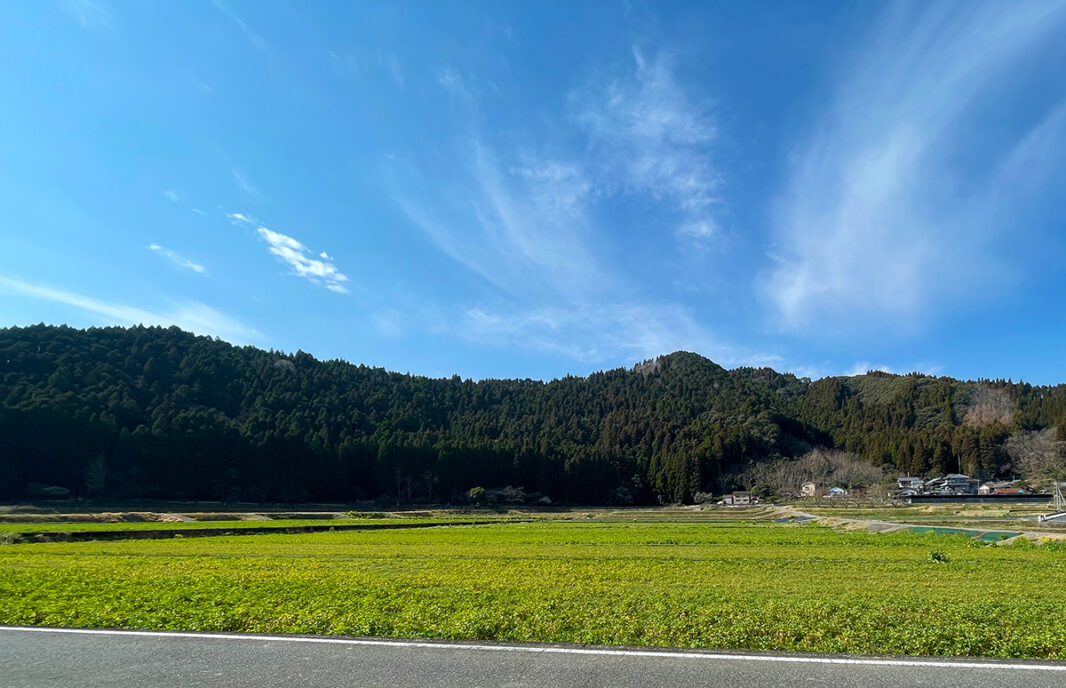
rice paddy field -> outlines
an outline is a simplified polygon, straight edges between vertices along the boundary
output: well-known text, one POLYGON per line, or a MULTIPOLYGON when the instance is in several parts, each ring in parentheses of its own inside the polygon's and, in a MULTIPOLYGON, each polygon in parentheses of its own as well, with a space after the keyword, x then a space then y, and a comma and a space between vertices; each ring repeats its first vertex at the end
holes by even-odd
POLYGON ((996 546, 978 539, 932 532, 873 533, 717 515, 698 519, 662 520, 621 512, 562 519, 396 530, 358 531, 95 542, 24 543, 0 546, 0 624, 244 632, 272 632, 828 652, 1066 658, 1066 547, 1057 543, 996 546))

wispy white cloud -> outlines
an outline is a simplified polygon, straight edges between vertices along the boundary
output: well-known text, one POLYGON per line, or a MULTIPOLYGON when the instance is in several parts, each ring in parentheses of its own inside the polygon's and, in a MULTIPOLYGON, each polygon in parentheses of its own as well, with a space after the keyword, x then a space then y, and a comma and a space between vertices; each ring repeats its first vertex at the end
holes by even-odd
POLYGON ((267 50, 267 44, 264 38, 247 24, 241 17, 234 12, 225 4, 218 0, 211 0, 218 11, 235 22, 246 37, 257 49, 263 50, 267 50))
POLYGON ((981 300, 1010 278, 995 254, 995 239, 1012 228, 1005 213, 1031 183, 1033 175, 1063 158, 1060 136, 1063 116, 1054 113, 1032 132, 1015 132, 1019 143, 1004 164, 1011 170, 1005 175, 994 160, 977 171, 958 162, 961 158, 995 160, 988 153, 1009 144, 988 135, 977 141, 966 135, 988 107, 1000 104, 1006 88, 1025 76, 1025 64, 1066 29, 1066 2, 1056 0, 1044 2, 898 5, 887 12, 864 52, 844 76, 828 113, 796 153, 789 181, 778 202, 772 267, 758 285, 788 328, 910 327, 944 300, 981 300), (1044 164, 1030 166, 1038 157, 1044 164))
POLYGON ((405 82, 402 68, 398 59, 395 54, 390 54, 386 57, 379 55, 379 62, 386 67, 390 76, 396 85, 402 89, 405 87, 405 82))
POLYGON ((438 84, 465 106, 458 111, 472 133, 456 142, 449 157, 458 161, 445 186, 425 184, 416 171, 395 183, 397 203, 416 227, 447 256, 493 285, 491 304, 468 305, 451 324, 451 333, 483 343, 550 352, 584 362, 618 364, 686 348, 738 365, 767 357, 722 345, 683 306, 646 295, 610 265, 612 231, 601 223, 600 204, 625 192, 661 203, 676 221, 676 234, 690 241, 705 242, 717 232, 713 209, 718 179, 707 155, 715 130, 705 111, 685 95, 665 57, 650 62, 637 52, 632 70, 605 87, 593 84, 574 92, 547 142, 516 141, 509 148, 480 133, 485 114, 468 79, 452 68, 438 72, 438 84), (558 154, 569 149, 577 136, 593 154, 577 158, 558 154))
POLYGON ((206 216, 205 212, 197 208, 192 208, 191 211, 197 214, 204 216, 206 216))
POLYGON ((942 364, 927 362, 919 362, 906 365, 890 365, 865 361, 857 361, 849 365, 838 365, 825 361, 820 363, 800 365, 790 367, 783 365, 777 368, 782 371, 788 370, 799 377, 805 377, 815 380, 830 377, 853 376, 864 375, 872 371, 877 371, 899 375, 915 372, 933 376, 942 374, 944 369, 942 364))
POLYGON ((678 235, 689 237, 696 240, 707 240, 714 236, 718 231, 717 226, 712 222, 705 220, 695 220, 682 225, 676 230, 678 235))
POLYGON ((326 252, 321 252, 318 257, 299 241, 291 236, 264 227, 255 219, 241 213, 226 213, 227 217, 235 223, 255 228, 257 236, 267 244, 269 252, 291 268, 293 274, 336 293, 346 294, 351 291, 346 286, 350 279, 338 269, 326 252))
POLYGON ((240 188, 253 198, 260 200, 264 197, 261 191, 254 185, 237 169, 233 168, 231 171, 234 178, 240 188))
POLYGON ((386 308, 381 311, 373 314, 372 319, 378 333, 382 336, 391 339, 397 338, 403 334, 404 330, 402 315, 395 309, 391 308, 386 308))
POLYGON ((470 308, 465 312, 461 330, 466 337, 498 346, 519 346, 563 355, 578 361, 593 363, 607 361, 625 363, 679 350, 700 351, 723 358, 728 355, 713 340, 710 334, 690 317, 684 309, 670 305, 623 302, 625 303, 569 304, 562 306, 541 306, 525 311, 498 312, 480 307, 470 308))
POLYGON ((469 96, 463 77, 455 70, 451 68, 445 68, 438 72, 437 79, 439 84, 454 95, 465 97, 469 96))
POLYGON ((147 247, 152 251, 164 256, 180 267, 191 270, 200 274, 206 274, 207 270, 204 266, 197 263, 184 257, 172 250, 156 244, 151 244, 147 247))
POLYGON ((172 190, 163 190, 162 195, 170 201, 175 203, 179 201, 179 197, 176 191, 172 190))
POLYGON ((630 364, 653 357, 678 351, 692 351, 708 357, 726 367, 780 365, 782 358, 774 354, 747 350, 723 343, 691 315, 687 309, 676 304, 629 300, 630 301, 551 304, 522 309, 478 306, 469 308, 463 313, 458 332, 466 339, 489 346, 530 349, 563 356, 584 363, 614 365, 630 364))
POLYGON ((258 224, 255 219, 241 213, 227 213, 229 212, 223 214, 235 224, 243 223, 251 225, 258 224))
POLYGON ((339 293, 348 293, 349 289, 344 284, 349 281, 347 276, 339 271, 332 261, 310 257, 308 249, 300 242, 289 236, 260 226, 257 230, 259 236, 269 245, 269 251, 289 266, 297 276, 307 279, 317 284, 323 284, 327 289, 339 293))
POLYGON ((333 71, 338 76, 359 78, 376 77, 380 75, 385 75, 400 89, 406 89, 406 79, 404 67, 396 53, 360 50, 358 46, 350 46, 346 48, 339 47, 335 50, 329 49, 326 53, 333 63, 333 71))
POLYGON ((93 322, 102 325, 155 325, 167 327, 173 325, 198 334, 216 336, 236 344, 248 344, 262 339, 261 333, 226 315, 200 302, 171 302, 171 307, 164 311, 153 311, 137 307, 105 301, 81 294, 0 276, 0 288, 19 295, 71 306, 89 315, 93 322))
POLYGON ((487 27, 490 35, 500 35, 510 42, 513 38, 514 31, 512 27, 508 25, 497 25, 489 23, 487 27))
POLYGON ((672 204, 679 217, 676 234, 692 239, 704 240, 714 235, 717 224, 715 213, 721 176, 713 164, 711 145, 717 133, 707 107, 692 99, 676 78, 670 59, 661 54, 652 59, 646 58, 639 49, 633 49, 634 71, 600 84, 588 85, 571 93, 569 99, 575 120, 587 134, 599 165, 595 172, 608 184, 624 190, 646 194, 672 204))
POLYGON ((211 94, 214 90, 210 84, 202 79, 194 75, 187 75, 187 83, 200 92, 206 94, 211 94))
POLYGON ((110 27, 113 22, 113 15, 109 6, 100 0, 60 0, 59 6, 66 14, 77 22, 84 29, 98 29, 110 27))
POLYGON ((784 359, 780 355, 762 352, 746 353, 740 362, 732 362, 728 365, 734 365, 747 366, 759 368, 764 367, 771 367, 781 369, 784 359))
POLYGON ((867 361, 860 361, 862 362, 857 362, 844 374, 847 376, 852 376, 863 375, 869 372, 876 371, 890 373, 895 373, 889 366, 881 364, 874 364, 867 361))
POLYGON ((451 221, 438 220, 424 205, 402 192, 397 192, 397 201, 408 216, 443 252, 492 283, 515 294, 535 294, 572 297, 594 290, 611 288, 613 281, 601 268, 589 243, 589 229, 582 198, 591 188, 578 169, 561 163, 524 158, 511 165, 502 164, 481 139, 475 138, 462 147, 467 152, 457 184, 462 184, 462 190, 458 195, 451 189, 442 190, 441 197, 432 199, 435 206, 448 206, 451 198, 464 198, 464 206, 458 213, 446 211, 451 221))
POLYGON ((1063 164, 1063 152, 1066 148, 1066 96, 1054 109, 1018 141, 997 169, 990 187, 996 197, 1004 192, 1015 193, 1020 190, 1031 193, 1038 192, 1043 184, 1051 177, 1054 170, 1063 164))

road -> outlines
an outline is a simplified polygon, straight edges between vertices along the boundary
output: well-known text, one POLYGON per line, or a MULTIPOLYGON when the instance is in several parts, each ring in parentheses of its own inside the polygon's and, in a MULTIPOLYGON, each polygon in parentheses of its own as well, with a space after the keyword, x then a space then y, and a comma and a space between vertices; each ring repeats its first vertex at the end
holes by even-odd
POLYGON ((568 646, 485 644, 319 637, 105 631, 0 627, 0 685, 4 688, 84 687, 169 688, 205 686, 271 688, 356 686, 361 687, 436 686, 537 687, 609 686, 614 688, 752 685, 763 687, 833 686, 842 688, 918 686, 964 688, 972 687, 1029 688, 1066 685, 1066 662, 951 660, 830 655, 790 655, 568 646))

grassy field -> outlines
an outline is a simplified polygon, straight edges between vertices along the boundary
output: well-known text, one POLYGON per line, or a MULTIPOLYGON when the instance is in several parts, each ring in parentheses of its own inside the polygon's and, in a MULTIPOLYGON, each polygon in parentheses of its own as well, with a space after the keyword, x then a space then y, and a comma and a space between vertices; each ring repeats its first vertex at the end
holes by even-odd
POLYGON ((410 530, 110 542, 20 544, 0 547, 0 623, 216 631, 276 632, 844 652, 1066 658, 1066 549, 1061 545, 990 547, 959 536, 846 532, 815 525, 793 526, 751 521, 692 523, 601 522, 593 520, 501 524, 410 530))

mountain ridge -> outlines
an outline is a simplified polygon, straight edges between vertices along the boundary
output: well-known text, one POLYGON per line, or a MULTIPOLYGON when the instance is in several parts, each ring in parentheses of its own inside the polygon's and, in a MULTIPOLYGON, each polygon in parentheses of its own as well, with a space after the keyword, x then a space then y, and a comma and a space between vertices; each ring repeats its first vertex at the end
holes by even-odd
POLYGON ((698 494, 741 487, 752 466, 792 460, 819 446, 849 452, 872 465, 917 474, 962 469, 987 477, 1002 476, 1019 467, 1008 442, 1027 433, 1053 433, 1059 443, 1066 420, 1066 385, 1038 387, 1005 381, 961 381, 943 377, 881 373, 811 380, 768 368, 725 368, 693 352, 675 352, 628 367, 548 380, 433 378, 398 373, 336 359, 321 361, 301 351, 290 354, 234 345, 170 328, 74 328, 41 325, 0 330, 0 452, 8 469, 0 475, 0 499, 26 498, 32 485, 57 485, 83 496, 274 500, 454 500, 471 487, 523 486, 528 493, 576 503, 690 502, 698 494))

